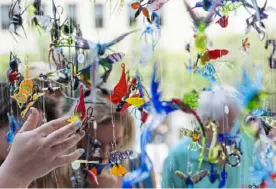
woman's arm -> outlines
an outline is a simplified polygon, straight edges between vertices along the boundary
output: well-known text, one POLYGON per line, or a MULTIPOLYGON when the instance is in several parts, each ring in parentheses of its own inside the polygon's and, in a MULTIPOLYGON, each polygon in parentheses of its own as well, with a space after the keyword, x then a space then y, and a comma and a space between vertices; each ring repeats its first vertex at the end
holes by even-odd
POLYGON ((20 178, 20 176, 16 174, 13 170, 11 170, 7 164, 7 163, 4 162, 0 168, 0 188, 6 188, 4 187, 11 188, 27 188, 29 185, 31 181, 28 180, 23 178, 20 178))
POLYGON ((45 175, 58 167, 64 166, 79 158, 84 151, 83 149, 79 149, 67 155, 68 150, 75 146, 81 139, 85 135, 85 131, 75 132, 82 126, 80 121, 68 124, 68 117, 64 117, 44 124, 37 128, 39 113, 35 108, 31 108, 31 112, 28 118, 20 130, 16 135, 9 153, 6 159, 0 168, 0 188, 14 188, 18 187, 22 188, 26 188, 32 181, 45 175))

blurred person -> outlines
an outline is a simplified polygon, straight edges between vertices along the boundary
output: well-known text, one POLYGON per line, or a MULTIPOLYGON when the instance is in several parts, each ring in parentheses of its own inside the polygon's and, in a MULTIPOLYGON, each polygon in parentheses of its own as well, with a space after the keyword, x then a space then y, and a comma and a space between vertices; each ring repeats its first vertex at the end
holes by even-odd
MULTIPOLYGON (((204 124, 205 123, 210 120, 216 121, 218 134, 223 133, 231 133, 235 134, 239 129, 240 124, 239 121, 239 117, 241 113, 240 102, 233 94, 237 94, 237 91, 233 88, 229 86, 222 86, 220 87, 216 87, 211 91, 203 91, 200 95, 198 112, 204 124), (228 114, 225 113, 226 108, 228 114)), ((188 150, 188 146, 192 143, 192 139, 184 136, 170 151, 163 165, 164 165, 162 177, 162 188, 183 188, 187 187, 184 181, 179 178, 174 172, 178 170, 188 175, 191 174, 190 176, 194 174, 198 171, 199 157, 200 150, 198 151, 192 151, 188 150), (190 168, 187 164, 189 164, 190 168)), ((242 150, 241 162, 239 166, 235 167, 226 166, 225 170, 228 174, 225 187, 228 188, 238 188, 244 185, 251 185, 249 166, 250 167, 252 163, 253 138, 244 133, 240 133, 241 141, 241 152, 242 150)), ((214 183, 210 183, 209 176, 205 176, 201 181, 194 185, 195 188, 217 188, 221 182, 217 179, 214 183)), ((210 164, 207 157, 204 157, 203 164, 202 162, 201 170, 210 170, 210 164)), ((223 169, 222 164, 224 162, 220 162, 214 166, 219 175, 223 169)), ((212 136, 212 132, 206 129, 207 140, 207 144, 211 142, 212 136)))
MULTIPOLYGON (((127 111, 122 115, 114 109, 117 107, 111 103, 107 98, 111 93, 106 89, 98 89, 97 91, 96 104, 89 103, 91 96, 85 97, 86 110, 91 107, 93 108, 93 113, 94 119, 97 125, 96 129, 91 133, 93 141, 97 140, 99 145, 97 146, 98 150, 97 149, 98 155, 96 151, 92 152, 93 159, 97 160, 101 163, 109 163, 108 153, 115 151, 133 150, 134 146, 135 138, 135 125, 134 120, 131 114, 127 111), (114 131, 113 127, 112 123, 114 123, 114 131)), ((107 169, 104 169, 102 174, 98 175, 98 179, 99 185, 93 182, 89 179, 87 179, 87 188, 121 188, 122 184, 122 177, 115 176, 109 173, 107 169)), ((138 184, 132 187, 139 188, 155 188, 156 184, 154 172, 153 170, 151 177, 138 184)), ((123 162, 123 165, 129 172, 136 169, 140 166, 140 158, 139 154, 136 159, 130 159, 123 162)), ((85 149, 87 148, 87 136, 88 132, 86 132, 86 137, 80 142, 78 146, 85 149)), ((72 110, 70 114, 72 116, 72 110)))
MULTIPOLYGON (((273 121, 272 122, 263 118, 258 116, 251 112, 245 117, 245 122, 249 127, 251 129, 249 133, 254 137, 256 141, 254 145, 254 150, 253 163, 252 172, 255 172, 252 176, 255 181, 258 185, 263 186, 263 183, 268 182, 270 178, 267 175, 274 173, 276 170, 276 155, 275 157, 276 151, 276 129, 274 128, 273 121)), ((267 112, 269 117, 274 117, 276 113, 267 112)), ((269 187, 273 188, 275 186, 270 183, 269 187)))
POLYGON ((275 128, 269 133, 268 137, 274 141, 276 144, 276 128, 275 128))
POLYGON ((34 180, 40 178, 47 181, 46 174, 51 181, 50 176, 56 168, 64 166, 79 158, 84 151, 82 148, 69 153, 68 150, 78 142, 84 135, 84 130, 76 134, 76 130, 82 125, 80 121, 68 124, 68 117, 57 119, 58 115, 54 102, 45 96, 45 115, 48 122, 41 125, 42 121, 42 101, 40 98, 35 104, 35 108, 31 108, 27 120, 21 119, 20 116, 20 110, 17 104, 13 100, 10 104, 6 99, 10 97, 6 92, 7 84, 3 83, 0 83, 0 93, 3 97, 0 101, 0 161, 1 165, 0 170, 0 188, 14 188, 18 187, 22 188, 31 187, 43 187, 43 185, 35 185, 37 184, 34 180), (17 131, 10 149, 6 136, 10 128, 10 123, 8 113, 12 109, 14 117, 18 123, 22 123, 21 128, 18 127, 17 131))

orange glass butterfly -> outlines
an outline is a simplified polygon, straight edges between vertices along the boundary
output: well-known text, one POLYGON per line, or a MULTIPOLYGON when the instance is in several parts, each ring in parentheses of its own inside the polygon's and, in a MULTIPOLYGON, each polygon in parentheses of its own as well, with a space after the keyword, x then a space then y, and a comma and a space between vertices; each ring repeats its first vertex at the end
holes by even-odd
POLYGON ((26 77, 20 84, 17 90, 16 90, 17 92, 13 95, 10 97, 16 101, 21 111, 21 117, 25 118, 24 117, 27 112, 34 104, 38 98, 44 95, 44 93, 42 93, 34 92, 34 85, 32 80, 30 79, 28 79, 28 70, 27 72, 28 66, 26 66, 26 70, 25 77, 26 77))

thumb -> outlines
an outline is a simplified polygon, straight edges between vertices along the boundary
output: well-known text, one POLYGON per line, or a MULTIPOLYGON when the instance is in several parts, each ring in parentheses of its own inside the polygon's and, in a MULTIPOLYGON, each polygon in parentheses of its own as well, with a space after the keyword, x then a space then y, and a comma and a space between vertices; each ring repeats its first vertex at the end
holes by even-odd
POLYGON ((32 107, 31 109, 30 107, 30 113, 27 119, 23 125, 19 132, 29 131, 35 129, 37 126, 39 119, 39 113, 37 109, 32 107))

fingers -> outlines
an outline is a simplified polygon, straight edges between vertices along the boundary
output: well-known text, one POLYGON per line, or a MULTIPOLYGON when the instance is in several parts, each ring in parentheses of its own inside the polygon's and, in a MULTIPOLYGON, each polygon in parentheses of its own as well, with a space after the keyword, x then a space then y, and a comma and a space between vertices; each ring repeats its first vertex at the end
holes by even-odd
POLYGON ((78 159, 79 159, 79 157, 86 151, 83 149, 77 149, 77 150, 70 154, 66 155, 58 156, 54 161, 54 162, 56 166, 57 167, 61 167, 65 166, 70 163, 78 159))
POLYGON ((29 131, 35 129, 37 126, 39 119, 39 113, 37 109, 32 107, 31 109, 30 107, 30 114, 25 122, 19 132, 29 131))
POLYGON ((54 145, 60 143, 61 143, 65 140, 71 135, 77 131, 81 126, 82 124, 80 120, 77 121, 73 123, 67 124, 66 126, 59 129, 53 132, 46 137, 46 143, 48 143, 50 145, 54 145))
POLYGON ((38 128, 38 134, 39 132, 42 136, 46 136, 52 133, 62 127, 63 127, 68 124, 68 121, 66 121, 70 118, 66 116, 67 117, 63 117, 49 122, 44 124, 38 128))
POLYGON ((63 142, 52 147, 52 149, 51 149, 54 154, 59 155, 64 154, 62 153, 66 152, 73 147, 76 146, 77 143, 85 136, 85 132, 82 130, 81 129, 80 133, 74 134, 68 138, 63 142))

